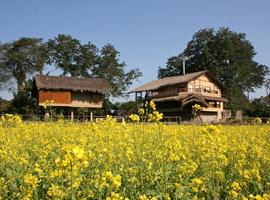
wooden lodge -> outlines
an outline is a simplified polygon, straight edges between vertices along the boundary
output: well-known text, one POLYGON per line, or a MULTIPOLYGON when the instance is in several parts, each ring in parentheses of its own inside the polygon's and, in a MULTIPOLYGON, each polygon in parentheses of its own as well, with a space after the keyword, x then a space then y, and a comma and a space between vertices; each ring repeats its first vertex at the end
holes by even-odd
POLYGON ((103 93, 111 92, 111 87, 107 80, 99 78, 84 78, 70 77, 58 76, 36 75, 34 79, 33 91, 34 95, 37 99, 39 106, 43 106, 48 100, 50 102, 50 106, 57 107, 82 108, 102 108, 102 102, 103 93))
POLYGON ((225 89, 221 82, 214 77, 209 71, 205 70, 206 71, 201 71, 177 76, 167 77, 149 82, 134 89, 129 93, 135 93, 135 100, 145 98, 151 100, 151 99, 156 103, 158 111, 163 112, 164 116, 179 116, 183 120, 190 120, 192 117, 192 105, 197 104, 201 105, 202 109, 200 116, 203 122, 207 122, 218 121, 222 119, 223 108, 224 104, 227 100, 224 96, 225 89))

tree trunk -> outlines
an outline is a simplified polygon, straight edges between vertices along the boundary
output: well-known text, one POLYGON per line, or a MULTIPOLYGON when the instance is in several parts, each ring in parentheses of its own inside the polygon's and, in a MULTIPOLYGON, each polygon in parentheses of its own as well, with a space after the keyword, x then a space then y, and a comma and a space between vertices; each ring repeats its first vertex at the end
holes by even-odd
POLYGON ((18 94, 24 91, 26 83, 26 76, 25 72, 24 72, 21 70, 13 72, 14 78, 16 79, 17 83, 17 92, 18 94))
POLYGON ((18 94, 24 91, 25 87, 25 80, 21 79, 17 79, 17 90, 18 94))

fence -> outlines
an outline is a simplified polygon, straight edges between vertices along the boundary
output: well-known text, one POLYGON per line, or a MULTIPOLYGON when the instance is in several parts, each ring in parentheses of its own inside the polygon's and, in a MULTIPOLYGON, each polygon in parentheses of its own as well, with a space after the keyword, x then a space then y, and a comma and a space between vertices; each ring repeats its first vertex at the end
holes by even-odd
MULTIPOLYGON (((270 118, 266 118, 266 117, 259 118, 260 120, 256 119, 256 117, 247 117, 235 118, 230 117, 232 118, 225 118, 218 122, 214 121, 212 122, 214 123, 229 124, 251 124, 258 123, 261 119, 261 124, 266 124, 270 123, 270 118)), ((22 119, 24 121, 29 122, 31 121, 36 122, 51 121, 66 120, 71 121, 71 116, 69 115, 53 115, 46 119, 44 115, 19 115, 22 119)), ((74 122, 96 122, 101 120, 105 120, 106 116, 101 116, 81 115, 76 115, 72 118, 74 122)), ((183 123, 182 118, 179 116, 164 116, 162 120, 161 121, 165 123, 171 124, 175 123, 178 124, 183 123)), ((130 122, 130 120, 128 116, 113 116, 114 120, 115 118, 117 122, 130 122)), ((194 121, 184 121, 184 123, 194 123, 194 121)), ((0 114, 0 117, 4 115, 5 114, 0 114)))

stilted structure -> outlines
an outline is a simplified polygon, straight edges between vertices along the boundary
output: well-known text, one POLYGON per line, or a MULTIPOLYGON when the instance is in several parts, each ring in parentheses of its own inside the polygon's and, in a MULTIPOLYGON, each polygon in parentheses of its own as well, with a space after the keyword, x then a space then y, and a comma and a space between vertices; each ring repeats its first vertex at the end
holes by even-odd
POLYGON ((74 116, 73 108, 102 108, 103 98, 103 94, 111 91, 112 89, 107 80, 99 78, 84 78, 70 77, 56 76, 38 75, 34 77, 33 92, 33 96, 37 98, 38 104, 39 106, 43 106, 46 102, 50 102, 48 106, 57 107, 65 107, 70 108, 70 117, 73 122, 74 116))

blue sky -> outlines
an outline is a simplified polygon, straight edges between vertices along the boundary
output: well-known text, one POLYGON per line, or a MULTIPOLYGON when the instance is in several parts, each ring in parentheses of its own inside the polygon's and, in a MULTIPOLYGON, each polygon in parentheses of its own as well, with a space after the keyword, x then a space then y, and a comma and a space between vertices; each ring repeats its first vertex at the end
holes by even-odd
MULTIPOLYGON (((100 48, 107 43, 112 43, 121 54, 120 59, 128 64, 128 69, 137 67, 144 73, 138 82, 134 82, 131 88, 156 78, 157 72, 159 66, 164 66, 168 58, 178 54, 183 51, 188 41, 191 40, 193 34, 200 29, 210 27, 218 28, 224 26, 228 27, 237 32, 243 32, 247 34, 247 38, 253 45, 257 53, 255 57, 255 61, 270 66, 270 25, 270 0, 222 0, 188 0, 184 1, 178 0, 106 0, 45 0, 0 0, 0 42, 4 43, 10 41, 15 40, 21 37, 38 37, 46 40, 54 37, 61 33, 69 34, 83 42, 91 42, 95 44, 100 48)), ((265 94, 265 89, 260 89, 250 96, 257 97, 265 94)), ((11 95, 3 91, 0 91, 0 96, 11 99, 11 95)))

